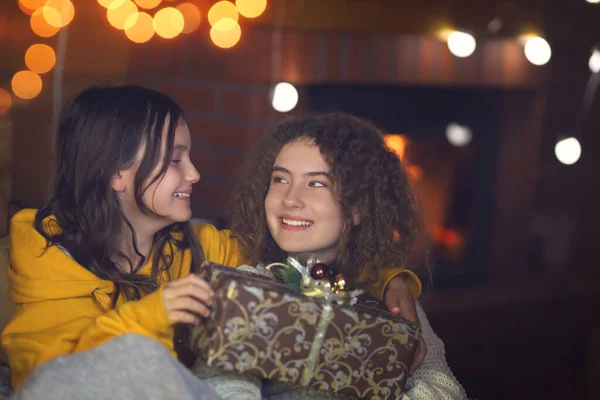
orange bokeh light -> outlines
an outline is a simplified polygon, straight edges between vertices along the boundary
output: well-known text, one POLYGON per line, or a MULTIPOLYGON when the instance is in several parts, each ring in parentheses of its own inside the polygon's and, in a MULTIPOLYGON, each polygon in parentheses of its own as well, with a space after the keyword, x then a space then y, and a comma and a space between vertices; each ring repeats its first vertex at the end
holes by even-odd
POLYGON ((36 34, 41 37, 50 37, 56 34, 59 30, 59 28, 49 25, 44 18, 43 12, 43 8, 38 8, 33 13, 30 18, 30 24, 32 31, 36 34))
POLYGON ((75 12, 73 4, 70 0, 48 0, 45 4, 43 8, 43 14, 44 18, 48 24, 54 27, 59 28, 63 27, 67 25, 73 20, 75 12))
POLYGON ((208 20, 211 26, 221 20, 225 18, 230 18, 237 22, 239 18, 239 14, 237 9, 234 4, 228 1, 219 1, 212 6, 209 10, 208 15, 208 20))
POLYGON ((157 7, 161 2, 161 0, 135 0, 136 4, 141 8, 146 9, 152 9, 157 7))
POLYGON ((16 96, 26 100, 31 99, 35 97, 41 92, 42 88, 42 82, 41 77, 37 74, 31 71, 23 70, 15 73, 11 82, 12 91, 16 96))
POLYGON ((43 44, 34 44, 28 48, 25 54, 25 62, 28 68, 32 71, 36 73, 41 74, 45 73, 49 71, 54 67, 56 60, 56 56, 54 50, 50 46, 43 44))
POLYGON ((194 4, 188 3, 182 3, 178 5, 177 4, 176 9, 180 11, 184 18, 184 25, 182 33, 186 34, 191 33, 198 29, 201 23, 201 14, 198 8, 194 4))
POLYGON ((131 1, 127 0, 117 7, 110 6, 107 10, 107 18, 110 24, 114 27, 118 29, 123 30, 133 25, 136 21, 136 17, 128 18, 133 15, 137 15, 138 9, 136 5, 131 1))
POLYGON ((154 17, 154 29, 156 34, 164 38, 169 39, 176 37, 183 31, 184 25, 184 18, 180 11, 172 7, 166 7, 157 12, 154 17))
POLYGON ((133 22, 129 21, 125 21, 128 26, 125 30, 126 35, 132 42, 137 43, 143 43, 149 41, 153 36, 155 32, 153 25, 153 18, 148 13, 140 12, 136 14, 138 15, 133 14, 129 17, 133 22))
POLYGON ((247 18, 255 18, 261 15, 265 11, 267 4, 267 0, 236 0, 236 5, 237 9, 241 15, 247 18))
POLYGON ((12 97, 9 92, 1 88, 0 89, 0 115, 5 115, 9 110, 12 104, 12 97))
POLYGON ((21 0, 18 3, 18 5, 21 11, 25 14, 29 16, 35 11, 35 9, 31 9, 27 7, 23 4, 21 0))
POLYGON ((97 0, 99 4, 105 8, 116 8, 122 5, 126 0, 97 0))
POLYGON ((386 146, 396 153, 400 159, 403 159, 407 143, 407 139, 403 135, 393 134, 384 135, 384 139, 386 146))
POLYGON ((20 7, 31 10, 35 10, 44 6, 46 2, 46 0, 19 0, 18 3, 20 7))
POLYGON ((220 20, 212 27, 210 31, 210 35, 211 39, 215 45, 221 48, 230 48, 239 42, 241 35, 241 28, 239 24, 235 21, 229 18, 225 18, 220 20))

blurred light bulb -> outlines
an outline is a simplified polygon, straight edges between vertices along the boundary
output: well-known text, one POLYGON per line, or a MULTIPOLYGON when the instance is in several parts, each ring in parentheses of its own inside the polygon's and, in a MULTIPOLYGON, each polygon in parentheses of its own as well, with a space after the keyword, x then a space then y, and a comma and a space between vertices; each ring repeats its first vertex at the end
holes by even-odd
POLYGON ((232 18, 236 23, 239 19, 239 12, 234 4, 224 0, 216 3, 209 9, 208 13, 207 18, 211 26, 216 24, 220 20, 226 18, 232 18))
POLYGON ((563 139, 557 142, 555 146, 555 154, 557 158, 562 164, 569 165, 575 164, 579 159, 581 155, 582 149, 580 144, 578 140, 573 137, 568 137, 570 138, 563 139))
POLYGON ((281 82, 276 84, 273 91, 272 100, 272 105, 275 110, 279 112, 288 112, 295 108, 298 102, 298 98, 299 98, 297 90, 292 84, 285 82, 281 82))
POLYGON ((39 75, 34 72, 27 70, 22 70, 15 73, 12 79, 11 83, 12 91, 16 96, 26 100, 32 99, 36 97, 41 92, 42 88, 42 81, 39 75))
POLYGON ((547 41, 540 37, 534 37, 527 40, 524 49, 525 55, 529 62, 535 65, 542 66, 549 62, 552 53, 551 48, 547 41))
POLYGON ((457 147, 463 147, 467 145, 472 139, 472 134, 471 130, 467 127, 454 123, 450 123, 447 127, 446 132, 446 136, 448 141, 453 145, 457 147))
POLYGON ((153 24, 154 22, 153 18, 148 13, 142 12, 138 12, 129 16, 125 22, 126 27, 125 32, 126 36, 134 43, 144 43, 150 40, 155 33, 153 24))
POLYGON ((596 49, 595 49, 590 57, 588 65, 589 65, 589 68, 592 73, 596 73, 600 72, 600 50, 596 49))
POLYGON ((211 39, 215 45, 221 48, 226 49, 233 47, 238 43, 241 37, 241 28, 237 21, 230 18, 223 18, 215 23, 210 30, 210 35, 211 39))
POLYGON ((184 25, 184 18, 180 11, 172 7, 164 7, 154 15, 154 29, 157 35, 167 39, 171 39, 176 37, 183 31, 184 25))
POLYGON ((449 36, 447 41, 447 45, 451 53, 457 57, 461 58, 465 58, 471 55, 475 51, 476 47, 476 42, 475 38, 471 35, 465 32, 453 31, 449 36))
POLYGON ((267 0, 236 0, 236 8, 240 14, 247 18, 255 18, 261 15, 265 11, 267 4, 267 0))
POLYGON ((193 32, 198 29, 201 23, 202 19, 201 13, 197 6, 191 3, 181 3, 176 7, 184 17, 184 25, 182 33, 187 34, 193 32))
POLYGON ((56 58, 55 52, 50 46, 43 44, 34 44, 28 48, 25 54, 25 64, 30 70, 38 74, 43 74, 48 72, 55 66, 56 58))

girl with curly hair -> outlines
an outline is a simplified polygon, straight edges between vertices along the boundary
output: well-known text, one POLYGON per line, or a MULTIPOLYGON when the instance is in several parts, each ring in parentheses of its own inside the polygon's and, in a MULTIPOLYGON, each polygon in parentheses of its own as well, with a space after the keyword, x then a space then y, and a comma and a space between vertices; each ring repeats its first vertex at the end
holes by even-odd
MULTIPOLYGON (((239 240, 251 266, 285 261, 288 256, 312 255, 342 274, 350 287, 361 287, 385 302, 391 311, 397 313, 406 302, 398 303, 396 296, 384 296, 377 290, 385 286, 388 291, 397 285, 408 288, 414 301, 420 296, 421 283, 410 268, 424 258, 423 225, 418 200, 410 185, 405 169, 397 155, 386 146, 381 132, 369 122, 347 114, 334 113, 287 119, 265 135, 243 167, 233 195, 231 219, 232 234, 239 240)), ((443 344, 431 329, 422 308, 417 304, 417 314, 412 320, 421 324, 423 335, 420 348, 424 361, 412 374, 407 383, 406 399, 465 399, 465 392, 452 374, 445 361, 443 344), (431 349, 425 357, 425 344, 431 349)), ((329 397, 322 393, 292 388, 279 384, 266 384, 262 394, 271 399, 292 399, 329 397)), ((208 380, 217 393, 225 393, 232 384, 232 376, 224 378, 217 375, 208 380)))

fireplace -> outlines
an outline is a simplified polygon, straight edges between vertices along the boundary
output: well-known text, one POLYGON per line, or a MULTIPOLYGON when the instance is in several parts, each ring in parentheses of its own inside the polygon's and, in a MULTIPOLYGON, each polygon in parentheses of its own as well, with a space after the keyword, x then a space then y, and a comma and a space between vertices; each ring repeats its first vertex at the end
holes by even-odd
POLYGON ((501 91, 464 88, 437 88, 374 86, 319 85, 304 88, 309 100, 309 109, 316 112, 345 111, 372 121, 386 134, 386 143, 400 156, 408 171, 427 217, 432 253, 433 283, 436 289, 469 285, 478 282, 484 277, 489 266, 494 204, 493 192, 496 174, 497 143, 499 139, 499 127, 501 91), (464 140, 453 141, 461 146, 451 144, 449 139, 454 133, 464 140))

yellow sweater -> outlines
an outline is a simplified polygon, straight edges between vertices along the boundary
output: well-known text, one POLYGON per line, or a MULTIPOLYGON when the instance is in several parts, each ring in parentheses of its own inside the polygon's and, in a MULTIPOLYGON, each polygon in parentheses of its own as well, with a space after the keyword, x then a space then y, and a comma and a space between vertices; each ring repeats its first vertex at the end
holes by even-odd
MULTIPOLYGON (((36 366, 58 356, 91 349, 121 334, 136 333, 158 340, 174 355, 172 322, 168 318, 163 304, 162 287, 138 301, 127 302, 121 297, 114 309, 109 308, 114 283, 99 278, 81 266, 60 249, 53 246, 44 251, 47 242, 34 228, 35 210, 22 210, 11 221, 11 266, 9 270, 9 300, 17 305, 16 313, 2 333, 1 342, 7 353, 12 371, 12 385, 16 388, 36 366)), ((198 225, 195 229, 207 260, 235 268, 245 262, 236 241, 231 238, 230 231, 218 231, 213 225, 198 225)), ((386 285, 392 277, 400 273, 406 273, 405 278, 415 297, 419 296, 421 288, 419 280, 413 273, 390 267, 372 287, 372 294, 381 299, 386 285)), ((171 278, 175 280, 189 274, 191 263, 190 250, 176 253, 171 271, 171 278)), ((150 260, 138 273, 149 274, 151 266, 150 260)), ((161 284, 166 284, 168 277, 164 274, 158 278, 161 284)))

